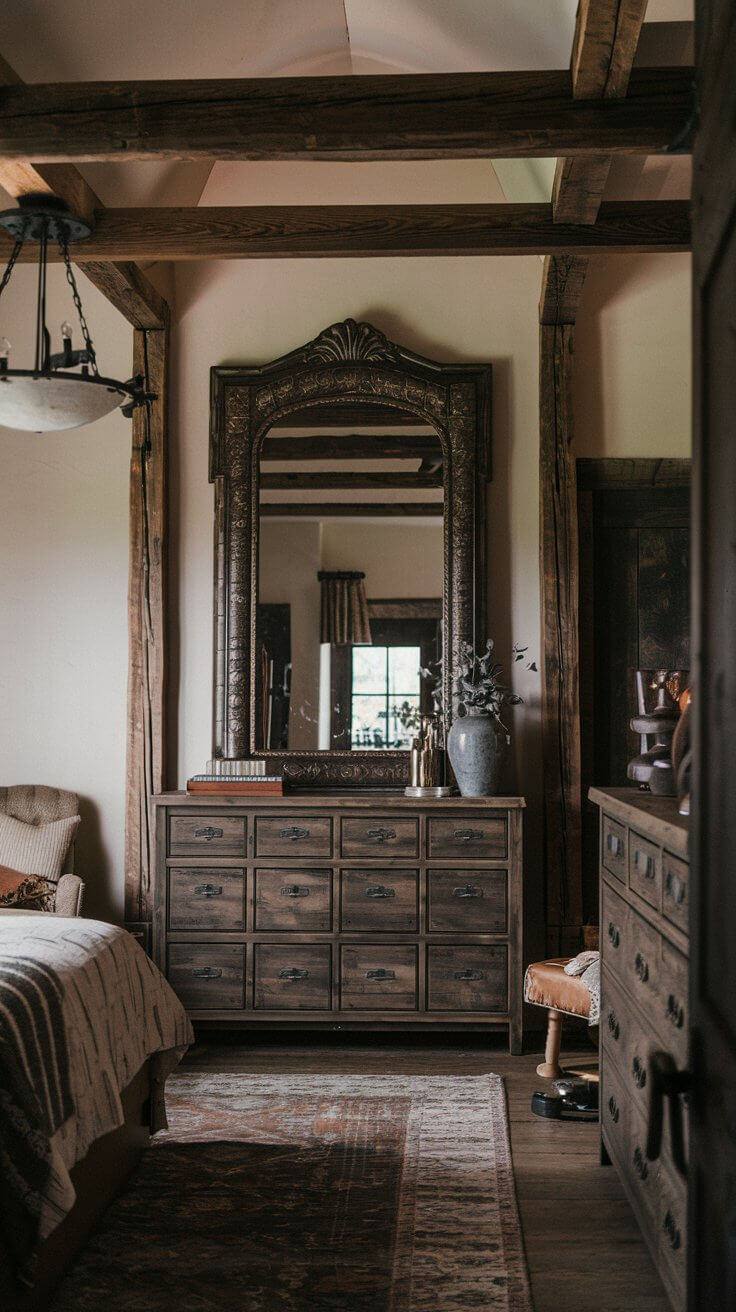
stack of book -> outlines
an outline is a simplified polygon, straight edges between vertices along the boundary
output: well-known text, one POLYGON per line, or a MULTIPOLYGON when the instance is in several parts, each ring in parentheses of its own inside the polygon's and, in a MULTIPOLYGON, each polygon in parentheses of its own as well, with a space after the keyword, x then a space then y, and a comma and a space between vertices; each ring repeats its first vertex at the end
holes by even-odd
POLYGON ((207 762, 207 768, 205 773, 192 776, 187 782, 187 792, 196 794, 269 795, 281 796, 284 792, 284 783, 282 774, 271 775, 266 774, 266 761, 253 759, 237 760, 214 759, 207 762))

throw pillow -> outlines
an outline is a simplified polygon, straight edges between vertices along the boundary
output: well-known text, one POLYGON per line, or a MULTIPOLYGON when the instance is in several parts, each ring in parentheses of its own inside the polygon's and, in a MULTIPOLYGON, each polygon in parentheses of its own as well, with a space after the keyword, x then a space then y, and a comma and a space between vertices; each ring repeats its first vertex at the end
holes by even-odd
POLYGON ((80 822, 79 815, 37 825, 27 824, 7 814, 0 814, 0 863, 25 874, 35 875, 56 885, 63 871, 63 864, 80 822))
POLYGON ((13 907, 44 911, 52 911, 54 906, 55 892, 52 886, 44 880, 35 875, 29 875, 2 865, 0 869, 0 908, 13 907))

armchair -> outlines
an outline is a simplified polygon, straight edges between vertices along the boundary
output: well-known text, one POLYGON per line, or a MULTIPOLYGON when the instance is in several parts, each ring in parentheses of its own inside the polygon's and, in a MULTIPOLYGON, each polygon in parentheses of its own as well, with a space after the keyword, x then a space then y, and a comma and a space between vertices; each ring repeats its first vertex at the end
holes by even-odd
MULTIPOLYGON (((0 787, 0 813, 9 815, 27 824, 47 823, 79 814, 79 800, 75 793, 46 786, 18 785, 9 787, 0 787)), ((74 853, 74 844, 72 844, 65 860, 64 871, 58 881, 53 913, 66 916, 80 916, 84 890, 84 882, 73 873, 74 853)))

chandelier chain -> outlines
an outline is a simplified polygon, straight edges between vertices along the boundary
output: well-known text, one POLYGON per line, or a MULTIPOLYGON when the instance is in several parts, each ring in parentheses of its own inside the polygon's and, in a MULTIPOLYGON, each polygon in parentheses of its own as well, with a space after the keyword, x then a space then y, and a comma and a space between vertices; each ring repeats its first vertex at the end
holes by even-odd
POLYGON ((2 277, 0 281, 0 296, 8 283, 14 267, 23 245, 23 238, 18 238, 15 243, 2 277))
POLYGON ((65 264, 67 280, 70 286, 80 325, 85 343, 92 372, 97 376, 99 372, 94 349, 91 337, 83 310, 81 300, 69 256, 68 247, 65 236, 59 231, 59 245, 65 264))

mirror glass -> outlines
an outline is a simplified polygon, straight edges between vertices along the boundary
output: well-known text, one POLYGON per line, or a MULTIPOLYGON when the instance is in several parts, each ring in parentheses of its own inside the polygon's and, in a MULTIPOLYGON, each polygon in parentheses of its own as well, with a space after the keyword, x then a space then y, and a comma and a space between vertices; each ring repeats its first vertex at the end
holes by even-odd
POLYGON ((431 714, 432 680, 419 674, 442 656, 443 538, 443 467, 441 442, 434 429, 417 423, 401 412, 366 415, 365 404, 350 415, 346 407, 327 425, 325 411, 301 412, 296 426, 272 428, 263 441, 259 474, 258 594, 256 604, 256 653, 255 743, 258 750, 408 750, 422 714, 431 714))

